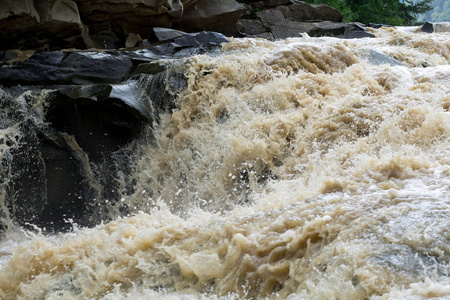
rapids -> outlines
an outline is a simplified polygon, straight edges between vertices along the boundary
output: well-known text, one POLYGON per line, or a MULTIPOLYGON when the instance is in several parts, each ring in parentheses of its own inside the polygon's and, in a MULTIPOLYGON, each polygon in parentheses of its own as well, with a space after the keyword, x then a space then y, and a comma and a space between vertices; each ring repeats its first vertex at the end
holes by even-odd
MULTIPOLYGON (((118 203, 104 203, 114 220, 91 228, 80 228, 75 224, 72 232, 49 235, 13 226, 5 232, 0 245, 0 299, 234 299, 247 298, 288 299, 417 299, 450 298, 450 33, 423 34, 414 29, 381 28, 373 31, 377 38, 348 40, 306 37, 272 42, 260 39, 233 39, 217 53, 196 56, 172 62, 186 66, 187 89, 179 95, 174 113, 161 115, 159 124, 148 130, 149 138, 142 138, 133 156, 133 192, 124 194, 118 203), (369 54, 374 51, 387 61, 379 61, 369 54)), ((0 131, 0 160, 9 160, 8 151, 19 134, 13 124, 0 131)), ((0 206, 4 206, 4 195, 0 194, 0 206)))

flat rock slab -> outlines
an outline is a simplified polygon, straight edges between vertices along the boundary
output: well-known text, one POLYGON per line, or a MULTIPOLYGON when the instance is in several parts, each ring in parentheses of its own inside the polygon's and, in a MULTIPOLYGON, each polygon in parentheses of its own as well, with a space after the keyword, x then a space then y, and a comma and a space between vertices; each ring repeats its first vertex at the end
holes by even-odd
MULTIPOLYGON (((163 58, 179 58, 206 52, 229 41, 223 34, 212 32, 202 32, 191 34, 185 34, 165 44, 129 50, 104 51, 44 52, 39 52, 26 59, 20 64, 11 64, 5 63, 0 68, 0 85, 6 86, 23 85, 75 85, 108 83, 115 84, 122 82, 135 72, 139 64, 153 61, 163 58)), ((15 53, 5 52, 4 56, 10 57, 15 53)))
POLYGON ((324 4, 316 5, 300 1, 294 1, 294 4, 285 6, 281 6, 279 7, 283 13, 285 18, 289 18, 296 21, 302 21, 321 20, 341 22, 343 18, 344 14, 332 7, 324 4))
POLYGON ((379 51, 372 49, 361 49, 359 52, 359 56, 364 59, 368 61, 370 64, 377 65, 381 65, 386 64, 392 66, 402 66, 402 63, 396 59, 379 51))
POLYGON ((253 36, 261 34, 267 32, 267 28, 261 23, 261 21, 253 19, 239 19, 237 23, 237 27, 240 33, 246 36, 253 36))
POLYGON ((207 30, 220 32, 229 35, 237 34, 236 24, 237 20, 241 17, 245 10, 244 6, 233 0, 198 0, 193 4, 185 7, 183 14, 180 19, 176 21, 176 24, 181 30, 190 32, 207 30))
POLYGON ((105 52, 71 52, 67 53, 61 52, 40 52, 35 54, 20 65, 5 65, 1 67, 0 78, 0 85, 8 86, 19 85, 44 85, 67 84, 111 83, 118 83, 123 80, 133 64, 130 60, 123 57, 105 52))
POLYGON ((282 12, 277 8, 271 8, 273 9, 268 9, 256 12, 256 15, 259 20, 266 26, 272 26, 280 23, 284 21, 285 18, 282 12))

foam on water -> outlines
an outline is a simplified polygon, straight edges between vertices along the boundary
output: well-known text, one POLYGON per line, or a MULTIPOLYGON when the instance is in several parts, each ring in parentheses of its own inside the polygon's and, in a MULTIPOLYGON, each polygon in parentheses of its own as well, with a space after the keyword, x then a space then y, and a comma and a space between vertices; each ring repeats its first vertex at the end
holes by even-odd
POLYGON ((76 229, 71 233, 54 236, 34 235, 11 250, 11 237, 4 240, 0 280, 0 297, 6 299, 24 298, 73 299, 236 299, 240 298, 297 299, 416 299, 450 296, 450 97, 450 35, 445 33, 430 35, 384 28, 374 32, 378 38, 346 41, 333 38, 302 38, 272 42, 256 39, 234 39, 216 56, 199 55, 186 60, 187 89, 177 98, 177 108, 173 113, 161 115, 160 125, 152 131, 156 141, 141 140, 140 152, 135 154, 134 193, 124 195, 111 212, 127 211, 129 216, 115 215, 114 221, 89 229, 76 229), (377 50, 400 61, 404 66, 376 65, 361 56, 361 48, 377 50))

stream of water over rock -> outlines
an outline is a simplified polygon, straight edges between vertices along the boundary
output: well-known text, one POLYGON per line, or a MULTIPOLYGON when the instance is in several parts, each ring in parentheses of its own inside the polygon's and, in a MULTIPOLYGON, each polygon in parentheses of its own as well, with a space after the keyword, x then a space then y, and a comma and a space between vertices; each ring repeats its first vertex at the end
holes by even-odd
MULTIPOLYGON (((123 194, 117 203, 102 203, 112 220, 91 228, 74 227, 72 232, 51 235, 11 225, 3 235, 0 246, 0 299, 403 299, 448 298, 450 292, 450 33, 423 34, 415 32, 415 28, 382 28, 374 31, 376 38, 348 40, 307 37, 270 42, 262 39, 233 39, 218 53, 196 56, 179 61, 186 66, 187 88, 177 97, 175 111, 161 115, 159 125, 147 130, 152 138, 142 138, 132 157, 132 192, 123 194)), ((6 163, 11 159, 9 150, 21 135, 12 122, 0 131, 0 159, 6 163)), ((5 213, 5 195, 0 188, 0 205, 5 213)))

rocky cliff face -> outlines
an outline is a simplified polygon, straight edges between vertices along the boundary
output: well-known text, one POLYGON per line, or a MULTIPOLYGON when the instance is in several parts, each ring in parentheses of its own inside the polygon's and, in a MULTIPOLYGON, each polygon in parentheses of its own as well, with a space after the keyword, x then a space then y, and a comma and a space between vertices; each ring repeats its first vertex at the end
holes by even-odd
POLYGON ((363 26, 356 24, 351 24, 343 23, 342 20, 344 15, 339 11, 325 4, 315 5, 301 1, 293 0, 267 0, 263 1, 248 1, 246 14, 238 20, 237 26, 239 31, 243 36, 250 37, 257 37, 271 39, 283 39, 291 37, 300 37, 305 33, 311 36, 334 36, 344 38, 350 38, 373 37, 371 33, 367 32, 363 26))
POLYGON ((133 38, 136 42, 143 38, 153 38, 153 27, 177 28, 191 31, 214 30, 230 34, 237 33, 235 25, 242 12, 244 7, 233 0, 136 0, 22 0, 8 0, 0 2, 0 48, 5 49, 19 48, 24 49, 34 49, 91 48, 109 49, 125 47, 127 39, 133 38))
MULTIPOLYGON (((350 37, 348 32, 353 31, 365 32, 362 27, 341 23, 343 14, 327 5, 314 5, 295 0, 240 1, 246 3, 239 3, 234 0, 88 0, 5 0, 0 2, 0 49, 22 49, 55 50, 69 48, 85 49, 89 48, 106 49, 114 49, 134 46, 144 39, 155 41, 154 27, 179 29, 187 32, 214 31, 230 36, 243 36, 275 39, 300 36, 303 31, 314 36, 328 35, 350 37)), ((369 36, 361 33, 354 37, 369 36)))
MULTIPOLYGON (((115 203, 124 189, 132 188, 126 183, 132 163, 128 154, 133 148, 133 144, 150 125, 157 124, 160 114, 175 109, 175 97, 183 91, 186 85, 183 62, 175 59, 214 50, 228 40, 222 34, 210 32, 186 33, 160 28, 156 35, 162 40, 159 45, 123 50, 74 50, 33 52, 29 51, 5 51, 0 61, 0 145, 7 149, 0 148, 0 194, 5 195, 9 212, 4 212, 4 207, 0 207, 0 215, 10 214, 12 220, 21 224, 32 223, 48 230, 59 230, 72 227, 63 220, 70 219, 83 226, 94 225, 101 219, 107 219, 107 212, 100 210, 98 204, 105 202, 115 203), (14 134, 14 138, 4 146, 3 133, 14 134)), ((0 231, 6 226, 0 217, 0 231)))
POLYGON ((359 25, 342 23, 342 13, 326 5, 313 5, 294 0, 246 1, 242 4, 232 0, 0 0, 0 130, 17 132, 18 137, 1 156, 0 193, 6 196, 13 220, 23 224, 29 222, 51 230, 71 227, 63 221, 69 217, 79 224, 92 225, 99 219, 105 219, 95 201, 118 201, 121 189, 133 188, 124 184, 130 163, 127 153, 145 128, 157 123, 160 113, 171 112, 175 107, 174 99, 186 86, 182 60, 176 67, 166 62, 215 49, 228 40, 224 35, 276 39, 301 36, 305 32, 312 36, 330 35, 348 37, 353 33, 360 37, 370 35, 359 25))

